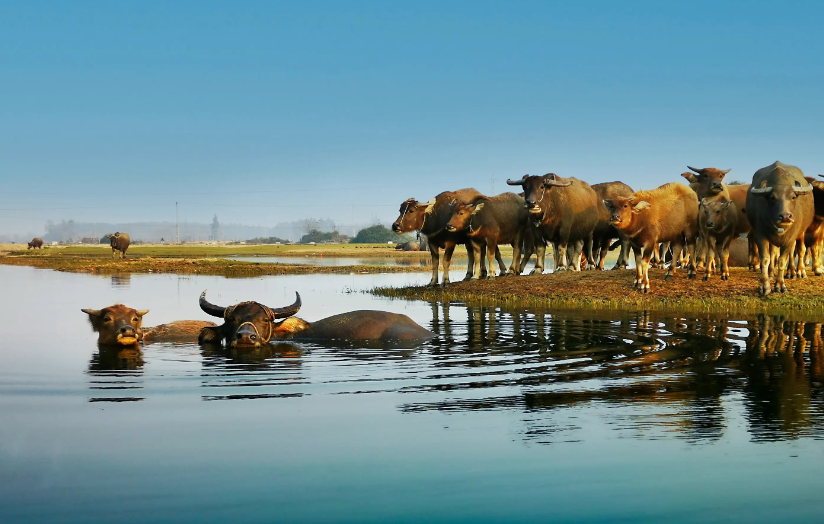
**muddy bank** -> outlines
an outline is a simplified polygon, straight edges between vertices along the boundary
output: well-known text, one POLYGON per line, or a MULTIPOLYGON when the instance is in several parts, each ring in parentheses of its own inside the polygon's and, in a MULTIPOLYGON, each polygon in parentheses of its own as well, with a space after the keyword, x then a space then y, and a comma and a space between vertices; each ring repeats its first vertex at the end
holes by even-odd
POLYGON ((567 272, 534 276, 500 277, 488 280, 454 283, 444 287, 375 288, 372 292, 381 296, 443 302, 460 301, 468 304, 490 306, 538 306, 565 309, 597 309, 606 310, 737 313, 810 314, 824 315, 824 277, 811 277, 799 280, 787 280, 788 294, 775 293, 765 298, 759 297, 757 291, 759 275, 742 268, 732 268, 730 281, 722 281, 716 276, 705 282, 700 278, 690 281, 682 271, 669 281, 663 281, 665 269, 650 269, 651 288, 647 295, 633 289, 635 270, 609 271, 567 272))

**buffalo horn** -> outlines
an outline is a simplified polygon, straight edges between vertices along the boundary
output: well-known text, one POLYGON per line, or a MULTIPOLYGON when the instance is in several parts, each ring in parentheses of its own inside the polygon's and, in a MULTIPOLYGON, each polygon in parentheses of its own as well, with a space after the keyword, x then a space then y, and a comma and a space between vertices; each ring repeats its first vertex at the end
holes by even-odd
POLYGON ((824 174, 819 174, 818 176, 822 178, 824 178, 824 174))
POLYGON ((724 175, 725 175, 731 171, 731 169, 726 169, 728 170, 723 170, 719 172, 724 175))
POLYGON ((507 179, 507 184, 510 185, 518 185, 523 186, 529 176, 530 175, 524 175, 522 179, 513 181, 514 180, 507 179))
POLYGON ((703 174, 702 171, 704 170, 700 169, 697 169, 690 166, 687 166, 689 170, 696 172, 694 173, 703 174))
POLYGON ((766 186, 761 188, 751 187, 750 192, 754 194, 762 194, 769 193, 773 191, 773 188, 769 186, 766 186))
POLYGON ((291 305, 286 307, 280 308, 272 308, 273 318, 283 318, 291 316, 296 314, 299 310, 302 304, 300 296, 298 292, 296 292, 296 301, 291 305))
POLYGON ((804 193, 811 192, 813 189, 812 185, 807 184, 809 185, 805 186, 794 186, 793 188, 796 193, 804 193))
POLYGON ((571 181, 565 182, 560 182, 556 179, 554 177, 552 178, 547 178, 544 183, 545 186, 551 186, 564 187, 569 186, 573 183, 571 181))
POLYGON ((225 307, 220 307, 210 303, 205 298, 206 294, 206 290, 204 290, 199 299, 199 304, 202 310, 206 313, 212 316, 223 318, 225 313, 226 309, 225 307))

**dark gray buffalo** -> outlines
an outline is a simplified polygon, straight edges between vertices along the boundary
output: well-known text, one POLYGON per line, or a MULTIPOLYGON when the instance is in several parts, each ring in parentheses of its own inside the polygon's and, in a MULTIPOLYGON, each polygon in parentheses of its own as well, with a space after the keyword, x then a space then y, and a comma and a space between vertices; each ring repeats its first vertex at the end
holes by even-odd
POLYGON ((524 190, 525 204, 534 226, 538 232, 536 246, 537 255, 536 266, 531 274, 540 274, 544 271, 545 243, 551 242, 555 246, 554 253, 556 271, 566 269, 579 270, 580 251, 567 257, 567 248, 571 245, 574 249, 579 240, 582 244, 588 264, 595 266, 592 254, 592 245, 593 233, 599 221, 598 197, 594 190, 585 182, 574 178, 562 178, 552 173, 541 176, 532 176, 526 175, 520 180, 507 180, 507 184, 522 186, 524 190))
POLYGON ((296 339, 317 340, 348 340, 413 341, 434 337, 434 333, 422 327, 405 315, 381 311, 361 310, 336 315, 311 323, 295 317, 301 306, 300 296, 296 292, 296 300, 292 305, 281 308, 270 308, 257 302, 244 302, 228 307, 215 306, 205 299, 205 290, 200 297, 200 307, 207 314, 225 319, 222 326, 202 328, 198 341, 202 344, 226 342, 230 347, 259 347, 271 340, 296 339))
POLYGON ((126 233, 117 232, 114 234, 105 235, 109 238, 112 250, 112 256, 114 256, 119 250, 121 258, 125 258, 125 254, 130 244, 130 236, 126 233))
POLYGON ((35 237, 28 244, 27 250, 30 249, 38 248, 42 249, 42 247, 44 243, 42 239, 38 237, 35 237))
MULTIPOLYGON (((755 172, 745 205, 747 215, 761 260, 761 275, 759 291, 762 296, 770 293, 770 259, 771 245, 779 249, 776 280, 773 290, 784 293, 788 290, 784 282, 784 275, 788 262, 792 258, 797 245, 800 249, 799 258, 803 263, 804 255, 804 236, 814 217, 813 187, 807 181, 799 168, 776 161, 773 165, 762 168, 755 172)), ((801 277, 805 276, 802 268, 801 277)))

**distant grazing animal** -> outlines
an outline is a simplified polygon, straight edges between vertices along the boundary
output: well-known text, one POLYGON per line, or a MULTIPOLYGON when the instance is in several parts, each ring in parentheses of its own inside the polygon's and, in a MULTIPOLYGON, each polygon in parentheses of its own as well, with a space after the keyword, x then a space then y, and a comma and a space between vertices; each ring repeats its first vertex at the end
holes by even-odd
POLYGON ((38 237, 35 237, 28 244, 27 250, 29 249, 38 248, 42 249, 42 247, 44 243, 42 239, 38 237))
MULTIPOLYGON (((712 167, 699 169, 687 166, 694 173, 686 172, 680 175, 689 181, 690 188, 696 192, 699 200, 706 199, 708 203, 714 200, 732 201, 738 214, 735 232, 736 236, 749 233, 751 229, 745 206, 750 185, 746 184, 727 185, 723 181, 724 177, 731 169, 721 170, 712 167)), ((758 270, 760 263, 755 242, 749 241, 750 255, 750 265, 752 269, 758 270)), ((699 245, 699 252, 698 259, 702 259, 703 247, 699 245)))
POLYGON ((715 200, 709 202, 703 198, 699 205, 699 230, 706 245, 706 259, 704 280, 708 280, 712 270, 712 262, 715 258, 716 254, 720 255, 721 261, 720 275, 722 280, 728 280, 730 276, 729 271, 729 247, 733 239, 737 237, 735 230, 737 226, 738 212, 733 202, 729 200, 725 201, 715 200))
POLYGON ((136 310, 121 304, 116 304, 99 310, 87 309, 81 309, 87 314, 93 330, 98 333, 98 345, 115 345, 130 346, 138 343, 143 338, 142 321, 143 316, 150 310, 136 310))
POLYGON ((597 262, 596 267, 600 270, 604 269, 605 260, 613 240, 618 238, 620 242, 620 253, 615 265, 612 269, 625 269, 628 262, 630 245, 629 240, 624 234, 619 232, 610 221, 610 214, 603 202, 604 200, 619 197, 629 197, 634 193, 631 187, 619 181, 611 182, 595 184, 591 186, 597 195, 599 219, 596 227, 593 232, 593 257, 597 262))
POLYGON ((475 256, 481 256, 481 270, 485 274, 486 266, 480 246, 474 246, 464 231, 452 232, 446 230, 446 226, 452 214, 452 209, 455 202, 469 203, 478 196, 482 196, 480 192, 472 188, 456 190, 441 193, 424 205, 411 198, 402 203, 399 210, 400 215, 392 225, 392 230, 396 233, 406 233, 417 230, 426 237, 432 260, 432 277, 429 285, 437 285, 440 262, 440 249, 444 249, 443 270, 442 284, 449 284, 449 268, 455 246, 462 243, 466 246, 468 258, 468 268, 464 280, 470 280, 473 275, 475 256))
MULTIPOLYGON (((773 290, 782 293, 787 291, 784 276, 788 261, 792 259, 796 247, 800 248, 799 257, 802 264, 804 257, 804 237, 814 218, 815 210, 814 206, 813 189, 799 168, 776 161, 772 165, 762 168, 755 172, 746 202, 746 210, 761 260, 761 277, 758 291, 762 296, 770 293, 770 259, 771 245, 779 249, 776 280, 773 290)), ((800 277, 805 277, 805 272, 802 265, 800 277)))
MULTIPOLYGON (((824 182, 810 177, 804 177, 813 188, 814 212, 814 216, 812 221, 805 233, 804 244, 807 249, 811 259, 811 266, 815 275, 819 276, 824 275, 824 266, 822 262, 822 255, 824 252, 824 182)), ((819 175, 819 177, 824 177, 824 175, 819 175)))
MULTIPOLYGON (((521 254, 524 237, 534 235, 529 222, 529 214, 525 206, 524 198, 514 193, 509 192, 491 197, 478 196, 470 203, 455 202, 454 212, 446 228, 450 232, 464 231, 471 240, 486 246, 490 276, 494 271, 494 264, 499 244, 511 244, 513 248, 513 259, 508 271, 498 254, 501 275, 519 275, 525 264, 521 265, 521 254)), ((476 266, 480 264, 480 260, 475 260, 476 266)), ((533 243, 530 238, 528 245, 533 243)))
POLYGON ((415 241, 408 241, 408 242, 396 244, 395 249, 403 251, 420 251, 420 244, 415 241))
POLYGON ((126 251, 130 244, 130 236, 126 233, 117 232, 114 234, 105 235, 109 238, 112 250, 112 255, 113 257, 119 250, 121 254, 121 258, 125 258, 126 251))
POLYGON ((257 302, 244 302, 228 307, 219 307, 206 301, 204 290, 200 298, 200 308, 208 314, 224 319, 224 325, 202 328, 199 338, 200 344, 221 343, 224 339, 231 347, 258 347, 274 339, 358 340, 407 341, 430 338, 435 334, 420 326, 405 315, 379 311, 363 310, 340 314, 310 323, 292 316, 298 312, 301 306, 300 296, 296 292, 296 301, 292 305, 281 308, 270 308, 257 302))
POLYGON ((690 255, 688 277, 695 278, 694 252, 698 226, 698 200, 694 191, 681 184, 670 183, 648 191, 638 191, 628 198, 622 197, 604 200, 606 207, 610 210, 612 223, 621 231, 629 237, 635 254, 637 273, 635 286, 645 293, 649 291, 649 261, 659 242, 670 242, 673 252, 673 257, 665 278, 669 280, 675 273, 677 261, 685 244, 690 255))
POLYGON ((587 183, 575 178, 561 178, 551 172, 543 176, 532 176, 526 175, 520 180, 507 180, 507 185, 518 185, 523 187, 526 207, 530 214, 532 222, 538 233, 536 245, 537 255, 536 266, 531 274, 543 274, 545 258, 545 243, 554 243, 555 271, 568 269, 580 271, 578 256, 572 255, 568 260, 566 252, 570 244, 574 247, 577 241, 582 240, 587 262, 594 268, 595 264, 592 255, 592 245, 593 233, 598 223, 598 201, 597 194, 587 183))

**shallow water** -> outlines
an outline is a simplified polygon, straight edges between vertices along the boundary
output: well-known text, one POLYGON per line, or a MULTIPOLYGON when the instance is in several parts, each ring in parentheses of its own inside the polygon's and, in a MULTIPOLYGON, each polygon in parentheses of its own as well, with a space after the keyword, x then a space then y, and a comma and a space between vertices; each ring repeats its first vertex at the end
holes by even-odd
POLYGON ((0 306, 0 522, 422 522, 630 521, 634 522, 813 521, 820 518, 824 442, 824 348, 820 324, 769 317, 730 319, 465 307, 388 300, 360 292, 373 286, 426 283, 428 274, 358 275, 311 275, 241 279, 201 276, 147 275, 104 277, 0 266, 3 300, 0 306), (439 336, 414 348, 280 343, 261 350, 214 351, 191 345, 152 344, 127 352, 99 350, 81 307, 99 308, 117 302, 151 310, 144 322, 149 325, 183 319, 209 319, 196 305, 203 288, 217 305, 253 299, 275 307, 291 303, 297 289, 304 299, 300 316, 309 321, 345 311, 370 308, 405 313, 439 336))

